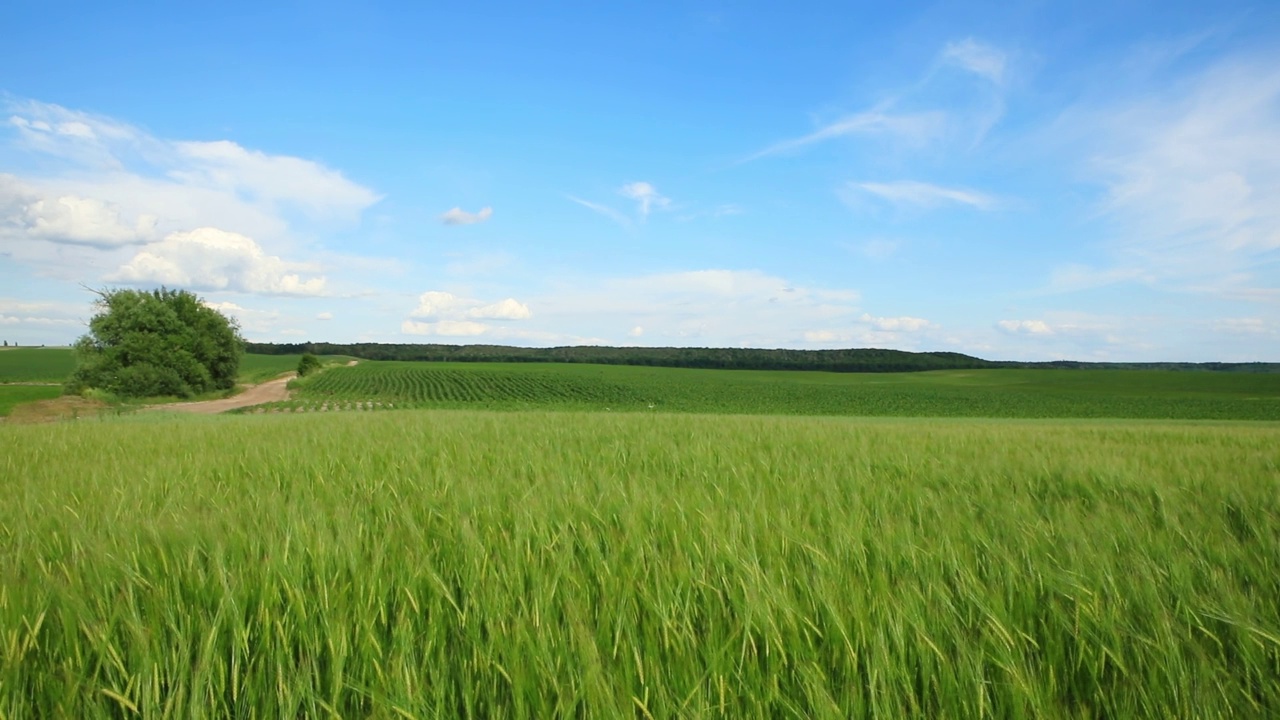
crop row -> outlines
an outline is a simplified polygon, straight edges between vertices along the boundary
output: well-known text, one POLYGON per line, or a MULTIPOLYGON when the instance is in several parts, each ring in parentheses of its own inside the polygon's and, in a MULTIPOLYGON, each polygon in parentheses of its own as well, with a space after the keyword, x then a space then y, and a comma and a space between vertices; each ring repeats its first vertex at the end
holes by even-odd
POLYGON ((408 407, 566 408, 745 414, 1054 418, 1059 417, 1099 417, 1280 420, 1280 381, 1242 395, 1225 386, 1204 386, 1205 378, 1215 382, 1219 377, 1186 373, 1120 374, 1084 371, 1037 371, 1031 374, 997 370, 954 376, 924 373, 892 376, 793 372, 789 373, 570 366, 443 366, 425 363, 368 362, 354 367, 338 368, 298 383, 297 399, 310 403, 375 400, 408 407), (1135 391, 1133 380, 1147 383, 1135 391))

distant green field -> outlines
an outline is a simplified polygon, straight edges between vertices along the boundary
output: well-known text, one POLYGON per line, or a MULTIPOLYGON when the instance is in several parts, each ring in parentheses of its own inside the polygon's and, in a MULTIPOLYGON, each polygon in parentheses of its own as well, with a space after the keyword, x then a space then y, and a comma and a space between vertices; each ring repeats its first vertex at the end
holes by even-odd
POLYGON ((39 382, 60 383, 68 377, 74 369, 75 361, 71 350, 65 347, 53 348, 24 348, 0 349, 0 384, 19 382, 39 382))
POLYGON ((1063 718, 1280 718, 1280 425, 1259 423, 801 418, 629 413, 409 412, 182 418, 150 415, 41 426, 0 426, 0 716, 16 718, 232 717, 291 718, 1063 718))
POLYGON ((365 402, 378 402, 382 407, 605 410, 751 414, 1046 418, 1151 418, 1280 420, 1280 375, 1197 372, 1109 370, 976 370, 883 374, 709 370, 569 364, 523 364, 363 362, 359 366, 338 368, 295 383, 296 396, 288 405, 304 408, 365 402))
POLYGON ((22 403, 59 397, 62 393, 62 387, 58 385, 0 385, 0 417, 7 416, 15 406, 22 403))
MULTIPOLYGON (((73 371, 76 363, 70 348, 18 348, 0 351, 0 384, 19 382, 39 382, 62 383, 73 371)), ((296 369, 301 355, 265 355, 247 354, 242 357, 239 378, 240 382, 256 383, 271 379, 283 373, 296 369)), ((340 362, 347 358, 335 357, 321 357, 322 361, 340 362)))
MULTIPOLYGON (((296 370, 302 355, 269 355, 245 354, 242 358, 240 368, 239 381, 245 383, 260 383, 274 378, 284 373, 296 370)), ((342 356, 321 356, 317 359, 326 364, 338 364, 345 363, 349 358, 342 356)))

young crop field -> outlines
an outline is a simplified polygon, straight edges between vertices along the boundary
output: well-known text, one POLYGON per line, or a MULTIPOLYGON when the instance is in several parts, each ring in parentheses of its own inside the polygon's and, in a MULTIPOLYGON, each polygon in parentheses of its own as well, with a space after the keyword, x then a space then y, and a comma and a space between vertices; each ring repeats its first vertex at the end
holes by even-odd
POLYGON ((303 411, 362 402, 380 407, 608 410, 651 410, 671 412, 814 415, 1061 418, 1078 417, 1280 420, 1280 375, 1120 370, 979 370, 873 374, 708 370, 591 365, 379 362, 363 362, 356 366, 337 368, 295 383, 295 399, 281 407, 303 411))
POLYGON ((0 384, 0 417, 6 417, 14 407, 23 403, 35 401, 52 399, 58 397, 63 393, 60 385, 6 385, 0 384))
POLYGON ((58 348, 8 348, 0 349, 0 384, 23 382, 62 383, 75 369, 75 360, 70 348, 60 347, 58 348))
POLYGON ((0 717, 557 717, 889 718, 1274 717, 1280 715, 1280 428, 1273 424, 1107 421, 907 420, 644 414, 411 411, 396 413, 188 418, 129 417, 41 426, 0 427, 0 717))

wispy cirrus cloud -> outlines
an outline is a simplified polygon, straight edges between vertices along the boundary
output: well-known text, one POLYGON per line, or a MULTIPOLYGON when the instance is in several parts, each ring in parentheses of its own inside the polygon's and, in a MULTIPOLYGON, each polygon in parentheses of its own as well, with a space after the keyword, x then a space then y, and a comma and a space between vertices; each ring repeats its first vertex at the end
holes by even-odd
POLYGON ((642 222, 648 217, 653 208, 667 208, 670 204, 670 200, 657 192, 653 185, 647 182, 633 182, 625 185, 619 191, 623 196, 636 201, 638 205, 637 211, 642 222))
POLYGON ((997 85, 1003 84, 1006 78, 1007 54, 999 49, 970 37, 959 41, 947 42, 940 55, 942 62, 953 65, 986 79, 997 85))
POLYGON ((614 209, 604 205, 586 200, 572 195, 567 195, 566 198, 607 218, 627 229, 633 228, 633 223, 631 219, 622 213, 614 209))
POLYGON ((945 114, 939 111, 932 111, 912 113, 897 113, 890 111, 891 104, 887 103, 877 108, 844 116, 808 134, 778 142, 744 158, 740 162, 745 163, 769 156, 791 153, 813 145, 848 136, 887 136, 902 139, 914 144, 918 144, 940 134, 945 124, 945 114))
POLYGON ((1009 74, 1009 55, 1000 49, 971 37, 946 43, 939 52, 937 58, 917 82, 894 93, 864 110, 847 114, 824 124, 807 134, 778 141, 738 161, 744 163, 770 156, 796 153, 811 146, 842 138, 872 138, 882 141, 891 140, 909 147, 921 147, 959 134, 968 143, 979 142, 1004 113, 1003 89, 1009 74), (945 96, 954 96, 953 81, 937 71, 943 67, 954 67, 983 81, 981 85, 968 88, 966 94, 972 96, 958 104, 950 102, 943 106, 937 91, 946 88, 945 96))
POLYGON ((624 185, 618 190, 618 194, 636 202, 635 220, 626 214, 606 205, 590 201, 571 195, 565 196, 570 200, 612 220, 627 229, 633 229, 636 221, 644 223, 654 210, 667 209, 672 205, 671 200, 659 193, 652 183, 641 181, 635 181, 624 185))
POLYGON ((1059 119, 1057 128, 1074 128, 1077 135, 1066 151, 1087 158, 1085 169, 1102 186, 1098 217, 1109 228, 1111 237, 1105 244, 1112 264, 1095 267, 1068 264, 1053 271, 1048 290, 1067 292, 1116 283, 1138 282, 1154 287, 1208 295, 1221 299, 1272 303, 1280 299, 1280 197, 1280 55, 1226 58, 1171 88, 1125 104, 1071 109, 1059 119))
POLYGON ((948 187, 917 181, 897 181, 895 182, 851 182, 846 185, 846 193, 867 194, 896 205, 926 208, 934 208, 946 205, 959 205, 968 206, 980 210, 991 210, 997 208, 998 202, 994 196, 967 188, 948 187))

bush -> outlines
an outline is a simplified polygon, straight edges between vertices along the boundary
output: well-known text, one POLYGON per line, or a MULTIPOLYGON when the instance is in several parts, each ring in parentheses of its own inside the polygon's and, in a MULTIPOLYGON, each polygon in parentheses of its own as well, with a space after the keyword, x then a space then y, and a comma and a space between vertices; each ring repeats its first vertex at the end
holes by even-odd
POLYGON ((297 369, 297 373, 299 377, 304 377, 313 372, 321 368, 321 364, 317 357, 309 353, 305 353, 300 359, 297 369))
POLYGON ((98 291, 97 312, 89 324, 90 332, 77 341, 75 348, 78 366, 67 383, 67 391, 79 393, 89 389, 103 390, 121 397, 176 396, 181 397, 234 387, 244 344, 236 322, 205 304, 202 299, 188 291, 163 288, 153 291, 122 289, 98 291))

